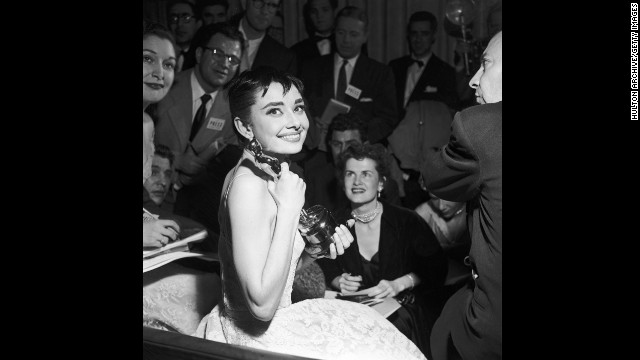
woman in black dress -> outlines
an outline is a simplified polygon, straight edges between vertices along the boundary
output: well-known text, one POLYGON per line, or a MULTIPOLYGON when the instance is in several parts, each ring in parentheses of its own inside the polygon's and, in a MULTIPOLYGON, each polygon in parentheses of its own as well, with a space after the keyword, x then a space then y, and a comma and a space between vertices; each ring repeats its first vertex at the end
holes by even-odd
POLYGON ((343 222, 349 218, 356 218, 356 224, 350 230, 355 240, 343 255, 334 260, 326 259, 319 260, 329 286, 343 294, 364 290, 370 296, 377 298, 395 297, 404 305, 388 318, 397 328, 417 345, 426 356, 430 357, 429 337, 431 328, 439 314, 443 303, 441 296, 447 269, 447 264, 443 251, 429 226, 415 211, 389 204, 379 200, 380 193, 389 177, 388 156, 384 147, 378 144, 364 144, 346 149, 341 155, 339 164, 345 193, 351 205, 334 213, 337 222, 343 222))

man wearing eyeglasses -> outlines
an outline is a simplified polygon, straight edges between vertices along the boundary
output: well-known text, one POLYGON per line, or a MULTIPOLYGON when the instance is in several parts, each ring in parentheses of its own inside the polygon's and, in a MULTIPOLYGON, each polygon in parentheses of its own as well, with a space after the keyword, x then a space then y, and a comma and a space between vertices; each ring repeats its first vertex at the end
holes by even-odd
POLYGON ((203 22, 203 26, 213 23, 223 22, 227 21, 227 13, 229 8, 229 4, 227 0, 200 0, 197 4, 199 10, 198 12, 203 22))
POLYGON ((169 3, 167 9, 169 27, 175 36, 178 47, 176 50, 178 57, 175 72, 181 71, 185 56, 189 49, 195 34, 202 24, 201 20, 196 17, 195 8, 192 2, 185 0, 177 0, 169 3))
POLYGON ((209 24, 201 29, 195 43, 195 66, 179 73, 175 76, 174 85, 165 98, 158 104, 155 142, 169 146, 176 156, 174 188, 177 192, 174 210, 176 214, 188 217, 203 224, 213 233, 218 233, 217 211, 221 190, 225 175, 238 159, 241 153, 236 136, 233 129, 229 105, 223 88, 237 73, 241 58, 244 41, 242 34, 233 26, 227 23, 209 24))
POLYGON ((232 19, 231 23, 236 25, 247 41, 244 57, 240 66, 240 72, 249 69, 254 69, 260 66, 270 66, 297 76, 297 65, 296 54, 281 44, 267 33, 280 6, 280 0, 247 0, 245 11, 232 19))

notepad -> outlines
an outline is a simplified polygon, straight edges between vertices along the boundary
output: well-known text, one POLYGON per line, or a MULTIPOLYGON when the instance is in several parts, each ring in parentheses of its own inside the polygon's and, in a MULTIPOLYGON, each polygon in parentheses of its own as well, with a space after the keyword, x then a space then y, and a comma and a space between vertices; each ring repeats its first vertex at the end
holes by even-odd
POLYGON ((187 251, 189 250, 189 244, 192 243, 202 241, 207 235, 207 230, 202 230, 198 232, 185 238, 168 244, 160 248, 152 250, 147 251, 143 250, 143 259, 148 259, 157 256, 161 254, 165 254, 170 252, 187 251))

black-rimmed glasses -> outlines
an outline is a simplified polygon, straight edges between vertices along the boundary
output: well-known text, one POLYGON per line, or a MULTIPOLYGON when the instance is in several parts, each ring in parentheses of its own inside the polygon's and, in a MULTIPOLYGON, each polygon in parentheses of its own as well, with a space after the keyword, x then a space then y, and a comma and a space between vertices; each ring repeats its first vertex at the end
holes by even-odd
POLYGON ((254 8, 259 9, 261 9, 266 5, 268 9, 272 12, 276 12, 278 10, 279 6, 279 4, 273 3, 268 3, 262 0, 254 0, 252 1, 254 8))
POLYGON ((223 62, 226 58, 232 66, 236 66, 240 64, 241 60, 237 57, 233 55, 229 55, 225 53, 221 50, 216 48, 212 48, 204 46, 203 48, 204 48, 211 51, 212 53, 212 58, 218 62, 223 62))
POLYGON ((179 21, 185 24, 192 22, 190 21, 196 17, 194 15, 186 14, 182 14, 180 15, 171 15, 169 18, 169 23, 172 24, 177 24, 179 21))

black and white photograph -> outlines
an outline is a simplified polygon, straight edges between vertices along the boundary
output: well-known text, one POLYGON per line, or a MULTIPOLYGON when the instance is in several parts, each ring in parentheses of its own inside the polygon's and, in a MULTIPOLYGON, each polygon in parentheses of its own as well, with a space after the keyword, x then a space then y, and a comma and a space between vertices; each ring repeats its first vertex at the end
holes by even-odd
POLYGON ((143 359, 502 360, 502 0, 143 0, 143 359))

